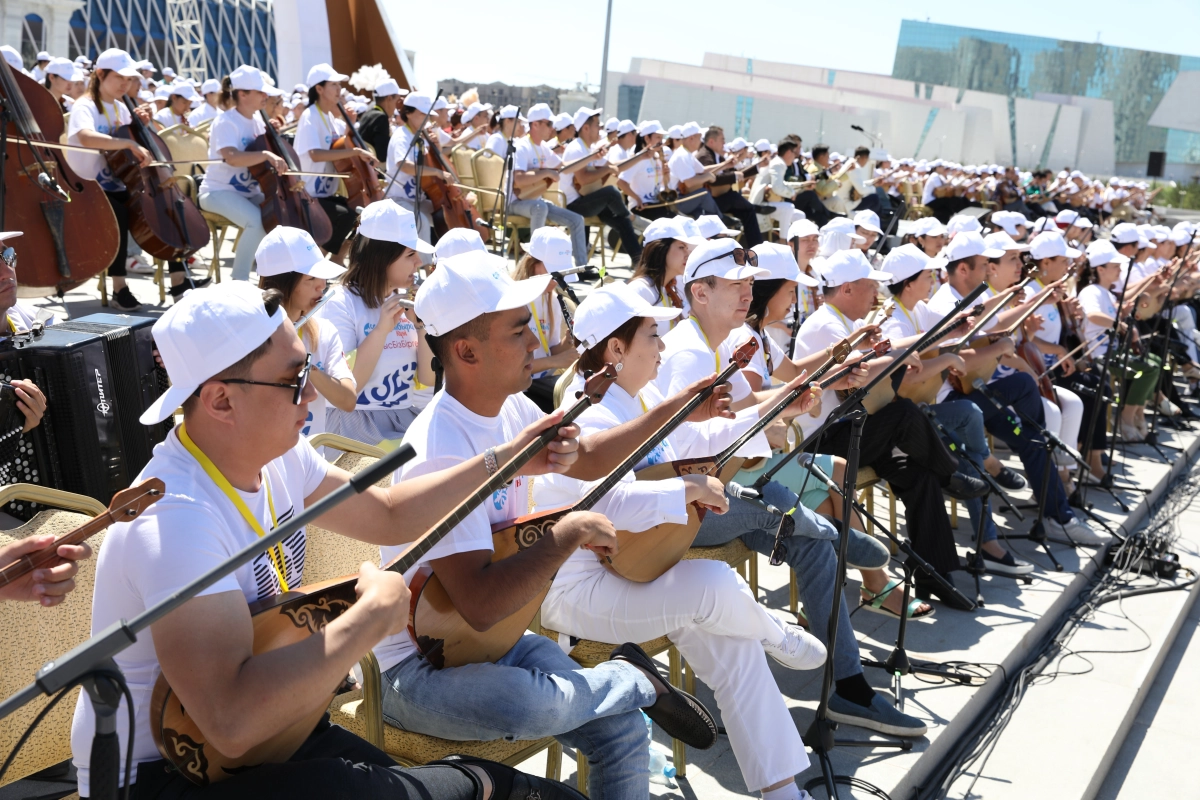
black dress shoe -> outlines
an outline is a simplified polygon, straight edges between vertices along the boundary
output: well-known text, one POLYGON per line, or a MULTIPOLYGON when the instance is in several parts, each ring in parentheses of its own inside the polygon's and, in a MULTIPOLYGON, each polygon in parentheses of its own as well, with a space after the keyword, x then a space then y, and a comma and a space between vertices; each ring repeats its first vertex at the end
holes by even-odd
POLYGON ((954 473, 950 478, 948 484, 944 489, 945 493, 958 500, 967 500, 987 496, 990 486, 980 479, 958 473, 954 473))
POLYGON ((776 211, 775 207, 769 205, 755 204, 753 207, 756 214, 767 216, 769 216, 776 211))
POLYGON ((922 574, 918 575, 915 582, 915 592, 918 598, 925 601, 935 599, 953 609, 967 611, 973 611, 977 605, 969 598, 973 589, 967 589, 967 573, 957 570, 942 576, 958 591, 957 595, 947 591, 941 584, 922 574))
POLYGON ((666 687, 666 692, 658 696, 653 705, 642 708, 646 715, 668 735, 698 749, 708 749, 716 743, 718 730, 715 719, 702 703, 690 694, 670 685, 669 681, 662 678, 655 663, 636 643, 625 643, 615 648, 609 659, 626 661, 651 676, 657 676, 657 682, 666 687))
POLYGON ((1027 487, 1027 482, 1023 476, 1006 466, 1002 466, 1001 470, 993 479, 1003 488, 1009 491, 1017 491, 1027 487))

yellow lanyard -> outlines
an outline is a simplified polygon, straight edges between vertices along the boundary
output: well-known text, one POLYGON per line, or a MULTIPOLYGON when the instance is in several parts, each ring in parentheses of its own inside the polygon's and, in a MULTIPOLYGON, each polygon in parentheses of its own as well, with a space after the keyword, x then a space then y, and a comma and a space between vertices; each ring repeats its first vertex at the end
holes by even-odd
POLYGON ((849 321, 836 306, 829 304, 828 305, 841 320, 846 328, 847 333, 853 333, 854 329, 852 325, 849 321))
POLYGON ((713 351, 715 372, 719 374, 721 371, 719 357, 716 351, 712 347, 707 336, 696 317, 693 315, 688 318, 695 323, 697 329, 700 333, 709 349, 713 351))
POLYGON ((923 330, 918 324, 913 316, 909 312, 902 302, 901 303, 897 297, 897 305, 902 311, 906 317, 911 323, 917 334, 925 333, 923 330))
MULTIPOLYGON (((259 538, 266 536, 261 524, 250 511, 245 502, 207 455, 197 447, 185 430, 185 424, 178 426, 178 435, 181 443, 203 468, 206 473, 230 500, 259 538)), ((281 544, 268 550, 268 558, 277 575, 282 592, 289 592, 289 587, 285 577, 285 563, 281 544)), ((262 476, 273 528, 278 525, 274 507, 267 473, 264 468, 262 476)))
POLYGON ((18 329, 17 329, 16 325, 10 316, 6 315, 5 317, 7 325, 12 333, 16 333, 18 329))
MULTIPOLYGON (((107 104, 101 99, 100 105, 100 109, 106 120, 110 128, 109 133, 114 131, 120 126, 113 122, 108 113, 107 104)), ((120 115, 114 103, 114 114, 116 115, 119 123, 120 115)))
MULTIPOLYGON (((547 357, 551 356, 550 346, 546 337, 542 330, 539 317, 536 308, 536 301, 530 303, 530 307, 534 322, 534 328, 541 343, 543 349, 547 357)), ((547 313, 548 321, 551 315, 547 313)))
POLYGON ((333 127, 330 121, 326 119, 326 116, 317 104, 313 106, 317 112, 323 124, 330 133, 331 135, 331 139, 334 138, 334 133, 333 127))
POLYGON ((639 392, 637 396, 642 409, 643 414, 647 413, 648 408, 644 400, 639 392))
MULTIPOLYGON (((674 309, 674 306, 666 295, 664 291, 660 290, 660 300, 663 307, 667 309, 674 309)), ((673 329, 678 322, 678 318, 675 318, 668 321, 669 329, 673 329)))

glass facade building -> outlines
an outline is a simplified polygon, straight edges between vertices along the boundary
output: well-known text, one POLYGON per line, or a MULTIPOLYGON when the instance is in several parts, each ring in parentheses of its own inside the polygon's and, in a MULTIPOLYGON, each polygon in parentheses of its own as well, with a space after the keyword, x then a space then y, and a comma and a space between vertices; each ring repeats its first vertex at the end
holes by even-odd
POLYGON ((893 78, 1028 98, 1043 93, 1103 98, 1113 102, 1116 162, 1146 165, 1151 151, 1165 151, 1167 164, 1200 164, 1200 134, 1147 126, 1148 120, 1179 72, 1200 70, 1200 58, 1025 35, 958 27, 903 19, 893 67, 893 78))

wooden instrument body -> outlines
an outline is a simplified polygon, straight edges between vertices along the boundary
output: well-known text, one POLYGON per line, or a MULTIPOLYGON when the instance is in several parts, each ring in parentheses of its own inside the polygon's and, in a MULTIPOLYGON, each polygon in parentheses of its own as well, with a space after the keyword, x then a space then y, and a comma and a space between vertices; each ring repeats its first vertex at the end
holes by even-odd
MULTIPOLYGON (((528 628, 538 611, 550 587, 549 582, 518 611, 484 631, 478 631, 471 627, 458 611, 430 565, 426 563, 420 566, 411 583, 409 633, 421 654, 436 668, 456 667, 474 663, 494 662, 507 654, 528 628)), ((508 558, 534 545, 571 509, 564 508, 518 518, 513 523, 494 525, 492 563, 508 558)))
MULTIPOLYGON (((921 373, 908 382, 902 383, 896 394, 902 398, 910 400, 918 405, 922 403, 931 404, 936 403, 937 395, 946 379, 944 371, 932 371, 926 367, 921 373)), ((942 354, 932 350, 928 350, 920 354, 922 361, 929 361, 942 354)))
POLYGON ((578 174, 571 176, 578 191, 581 196, 589 195, 607 186, 616 186, 618 182, 617 174, 612 172, 608 172, 601 178, 584 183, 580 183, 578 179, 578 174))
MULTIPOLYGON (((969 365, 966 373, 961 376, 950 373, 947 378, 953 389, 963 395, 968 395, 974 391, 974 380, 981 380, 986 384, 995 372, 1000 362, 1000 355, 972 359, 974 360, 974 367, 969 365)), ((972 340, 966 347, 973 349, 977 346, 985 346, 996 343, 1000 338, 986 335, 972 340)))
MULTIPOLYGON (((375 170, 360 158, 352 156, 346 158, 333 160, 334 171, 350 175, 343 180, 348 202, 351 208, 357 210, 384 197, 375 170)), ((335 140, 330 148, 352 150, 357 146, 348 134, 335 140)))
POLYGON ((514 187, 513 194, 520 200, 530 200, 539 198, 548 191, 555 181, 549 177, 545 177, 540 180, 523 187, 514 187))
POLYGON ((66 293, 109 267, 119 248, 119 232, 116 219, 105 193, 95 181, 81 179, 70 167, 62 151, 37 147, 46 171, 70 195, 69 202, 40 186, 37 179, 43 170, 25 139, 58 143, 63 140, 64 120, 61 107, 47 89, 22 73, 14 72, 6 62, 0 66, 0 88, 9 107, 8 137, 4 163, 5 197, 5 224, 8 230, 21 230, 24 236, 14 243, 20 253, 16 267, 19 296, 32 297, 66 293))
POLYGON ((422 148, 425 164, 432 172, 422 174, 421 190, 430 201, 434 211, 433 218, 434 231, 440 237, 453 228, 469 228, 478 232, 485 243, 490 241, 491 228, 477 217, 473 208, 457 185, 460 181, 452 165, 447 162, 440 149, 422 132, 426 146, 422 148), (450 173, 453 177, 453 183, 448 183, 432 170, 450 173))
MULTIPOLYGON (((245 769, 262 764, 284 762, 295 753, 312 732, 326 711, 338 687, 331 685, 328 697, 318 705, 306 710, 299 720, 267 741, 234 758, 226 756, 211 746, 161 674, 152 692, 150 715, 152 736, 161 755, 192 783, 203 786, 218 782, 245 769)), ((355 587, 357 575, 303 587, 250 604, 254 634, 253 653, 256 655, 298 643, 317 633, 352 606, 356 599, 355 587)))
POLYGON ((1053 385, 1046 369, 1046 363, 1042 352, 1032 340, 1026 339, 1017 347, 1017 353, 1031 368, 1039 376, 1036 380, 1039 392, 1042 397, 1056 404, 1058 403, 1057 397, 1054 391, 1053 385))
MULTIPOLYGON (((707 511, 689 503, 687 510, 688 520, 683 524, 665 523, 638 533, 617 531, 618 549, 614 556, 602 559, 602 563, 610 571, 631 581, 643 583, 655 580, 681 560, 692 544, 707 511)), ((715 457, 685 459, 649 466, 635 473, 636 480, 663 480, 686 475, 706 475, 713 471, 716 461, 715 457)), ((733 457, 723 465, 717 477, 725 484, 732 479, 741 468, 745 459, 733 457)))
MULTIPOLYGON (((127 187, 130 232, 136 242, 153 257, 168 260, 181 260, 191 255, 208 243, 210 236, 209 228, 198 207, 183 191, 175 180, 173 166, 142 167, 130 150, 108 151, 106 157, 112 173, 127 187)), ((173 161, 169 148, 157 134, 135 118, 133 123, 118 128, 111 136, 131 140, 148 150, 156 163, 173 161)))
MULTIPOLYGON (((332 226, 327 214, 317 201, 309 195, 301 177, 279 173, 266 161, 250 167, 250 174, 258 183, 265 198, 260 208, 265 231, 269 232, 279 225, 300 228, 308 231, 316 243, 323 244, 332 237, 332 226)), ((280 136, 268 122, 268 130, 257 138, 247 147, 247 151, 269 151, 285 160, 289 170, 298 171, 299 158, 290 144, 280 136)))

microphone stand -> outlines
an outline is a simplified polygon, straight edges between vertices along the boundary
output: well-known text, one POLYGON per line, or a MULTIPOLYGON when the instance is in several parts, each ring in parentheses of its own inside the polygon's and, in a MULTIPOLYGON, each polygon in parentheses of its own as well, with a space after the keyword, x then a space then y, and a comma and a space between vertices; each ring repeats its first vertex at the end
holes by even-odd
POLYGON ((137 641, 137 635, 221 579, 249 563, 260 554, 275 546, 352 496, 361 492, 415 456, 412 445, 404 445, 351 477, 348 482, 299 514, 283 522, 266 535, 249 544, 227 560, 128 621, 120 619, 59 658, 47 663, 36 673, 35 681, 0 703, 0 720, 42 695, 50 695, 82 683, 91 699, 96 720, 92 749, 90 797, 108 800, 117 796, 120 757, 116 717, 122 693, 118 688, 124 682, 113 657, 137 641))
MULTIPOLYGON (((415 132, 403 156, 397 163, 396 173, 390 179, 388 183, 382 190, 385 197, 392 186, 402 173, 401 165, 407 162, 408 158, 414 147, 418 148, 415 161, 414 192, 413 210, 417 232, 419 237, 421 224, 421 213, 420 209, 421 195, 421 180, 423 168, 423 160, 422 156, 424 128, 424 122, 415 132)), ((430 107, 443 95, 440 87, 430 107)))
MULTIPOLYGON (((1160 358, 1160 363, 1165 369, 1168 359, 1171 337, 1174 328, 1171 316, 1176 305, 1171 296, 1179 277, 1183 272, 1184 262, 1195 238, 1195 232, 1192 238, 1180 259, 1180 268, 1176 270, 1168 289, 1163 309, 1155 323, 1154 336, 1162 336, 1162 348, 1160 358), (1164 318, 1166 322, 1166 332, 1162 331, 1164 318)), ((1165 448, 1178 452, 1181 448, 1159 443, 1157 433, 1160 414, 1156 401, 1154 414, 1146 441, 1157 449, 1160 444, 1165 448)), ((1159 384, 1162 385, 1161 374, 1159 384)))
MULTIPOLYGON (((511 183, 513 177, 514 149, 513 142, 516 130, 520 122, 520 108, 518 107, 517 114, 513 119, 513 124, 507 142, 506 152, 498 189, 503 200, 501 215, 501 237, 497 237, 497 241, 502 237, 506 237, 509 199, 510 194, 515 197, 515 185, 510 192, 506 186, 506 180, 511 183)), ((506 248, 511 244, 506 238, 504 245, 506 248)), ((491 211, 494 218, 495 205, 491 211)), ((516 254, 514 250, 514 258, 516 254)))

